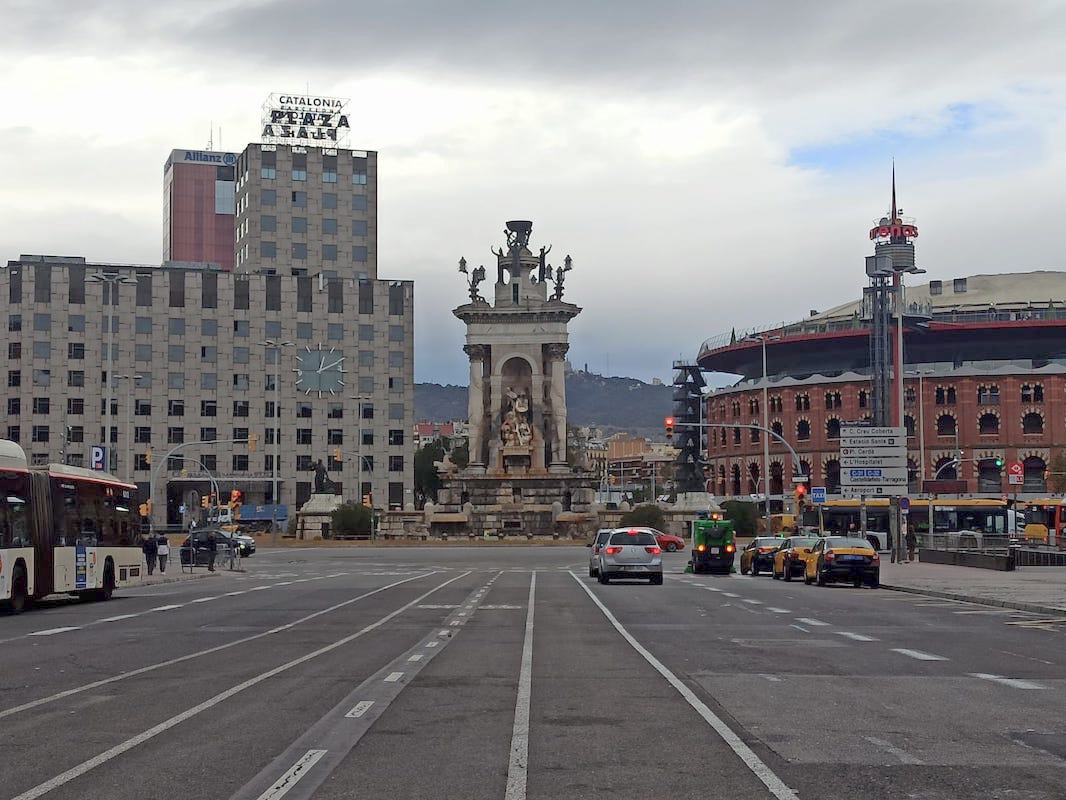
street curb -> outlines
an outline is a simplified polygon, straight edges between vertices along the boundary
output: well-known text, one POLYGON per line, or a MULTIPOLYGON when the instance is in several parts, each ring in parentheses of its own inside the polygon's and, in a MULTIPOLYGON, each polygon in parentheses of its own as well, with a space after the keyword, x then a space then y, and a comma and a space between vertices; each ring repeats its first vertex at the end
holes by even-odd
POLYGON ((956 593, 944 592, 905 586, 898 586, 881 583, 880 588, 890 590, 945 599, 956 600, 975 604, 1019 610, 1033 613, 1053 615, 1066 617, 1066 609, 1042 606, 1034 604, 978 597, 956 593))
POLYGON ((230 570, 211 572, 206 570, 201 573, 185 573, 176 575, 172 577, 166 576, 159 578, 153 574, 151 582, 144 582, 139 585, 145 586, 161 585, 211 577, 220 577, 225 572, 244 572, 244 570, 230 570))

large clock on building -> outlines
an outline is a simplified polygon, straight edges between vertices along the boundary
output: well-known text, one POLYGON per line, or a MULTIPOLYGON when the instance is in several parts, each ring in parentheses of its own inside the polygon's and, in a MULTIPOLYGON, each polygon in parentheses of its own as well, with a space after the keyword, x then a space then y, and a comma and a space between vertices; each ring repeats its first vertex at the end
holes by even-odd
POLYGON ((343 367, 344 357, 341 352, 334 347, 327 348, 320 344, 316 348, 306 347, 296 355, 296 386, 306 394, 317 392, 320 398, 327 393, 335 396, 345 386, 344 377, 345 371, 343 367))

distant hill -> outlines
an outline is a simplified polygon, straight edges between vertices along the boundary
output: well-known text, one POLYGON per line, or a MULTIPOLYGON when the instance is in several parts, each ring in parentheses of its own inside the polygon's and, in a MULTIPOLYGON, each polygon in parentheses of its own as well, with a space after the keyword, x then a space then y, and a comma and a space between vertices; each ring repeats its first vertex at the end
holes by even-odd
MULTIPOLYGON (((671 415, 673 387, 668 385, 653 385, 631 378, 607 377, 585 372, 570 372, 566 378, 568 422, 573 425, 595 425, 608 434, 623 431, 639 436, 662 438, 664 417, 671 415)), ((443 421, 466 418, 468 409, 467 386, 429 384, 415 384, 415 414, 417 420, 443 421)))

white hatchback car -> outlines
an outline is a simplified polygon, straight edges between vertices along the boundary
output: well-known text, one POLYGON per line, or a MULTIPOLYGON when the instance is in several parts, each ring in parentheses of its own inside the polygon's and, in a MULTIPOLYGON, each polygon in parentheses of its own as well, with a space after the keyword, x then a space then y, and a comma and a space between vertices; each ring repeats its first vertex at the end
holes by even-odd
POLYGON ((599 529, 594 539, 588 546, 590 548, 589 577, 598 577, 598 573, 599 555, 609 536, 616 529, 599 529))
POLYGON ((613 531, 600 551, 597 571, 599 583, 606 584, 615 578, 647 579, 653 584, 663 584, 663 578, 661 550, 653 533, 637 529, 620 528, 613 531))

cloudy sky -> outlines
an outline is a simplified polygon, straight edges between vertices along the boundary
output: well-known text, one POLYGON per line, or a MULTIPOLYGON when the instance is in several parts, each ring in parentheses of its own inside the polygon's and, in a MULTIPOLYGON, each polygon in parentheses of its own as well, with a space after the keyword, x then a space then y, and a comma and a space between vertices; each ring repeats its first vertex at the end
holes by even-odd
POLYGON ((302 91, 351 98, 351 146, 380 152, 380 277, 416 281, 416 380, 465 384, 462 324, 449 312, 466 297, 455 262, 490 263, 506 219, 534 219, 533 245, 553 244, 552 259, 573 256, 566 298, 586 309, 571 325, 571 361, 603 374, 670 380, 672 360, 694 357, 702 341, 719 333, 789 321, 852 299, 861 291, 869 225, 888 208, 891 159, 896 158, 900 206, 919 223, 918 260, 932 278, 1061 268, 1066 135, 1066 3, 906 0, 886 5, 827 0, 808 3, 713 0, 527 0, 300 0, 4 0, 0 44, 0 258, 43 252, 116 262, 158 263, 162 253, 162 166, 171 148, 204 148, 213 123, 216 149, 239 150, 259 137, 261 104, 272 91, 302 91))

